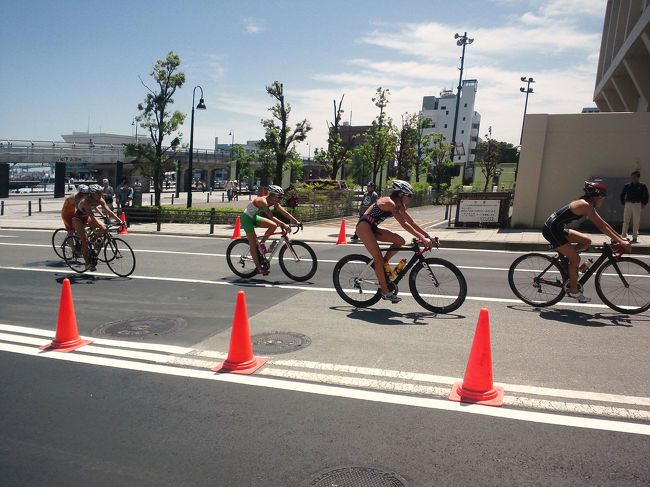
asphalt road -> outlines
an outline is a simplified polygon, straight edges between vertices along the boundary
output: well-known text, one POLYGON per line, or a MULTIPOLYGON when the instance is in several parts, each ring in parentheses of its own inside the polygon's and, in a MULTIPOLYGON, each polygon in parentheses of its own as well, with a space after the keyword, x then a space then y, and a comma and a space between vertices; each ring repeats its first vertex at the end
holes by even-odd
POLYGON ((642 429, 650 422, 650 360, 646 351, 650 338, 650 315, 623 316, 600 304, 591 284, 586 291, 594 302, 584 306, 570 301, 542 311, 517 302, 506 284, 507 268, 519 253, 439 249, 434 253, 459 265, 469 283, 468 301, 452 315, 435 315, 424 310, 402 289, 403 303, 356 310, 334 293, 330 275, 337 259, 362 247, 312 244, 319 258, 319 270, 310 283, 292 283, 275 264, 269 277, 245 281, 236 279, 226 267, 224 239, 128 235, 127 239, 136 250, 137 268, 131 279, 117 278, 103 265, 93 274, 72 276, 51 251, 50 232, 3 230, 0 234, 0 359, 3 363, 2 394, 2 472, 9 473, 13 485, 66 485, 108 485, 112 479, 128 485, 297 485, 323 468, 349 464, 378 465, 392 469, 415 485, 460 484, 647 485, 650 479, 647 463, 648 435, 588 429, 392 404, 248 385, 205 382, 193 376, 173 376, 83 360, 70 363, 27 352, 34 342, 47 343, 48 330, 55 330, 62 278, 70 277, 80 335, 114 339, 113 348, 68 354, 75 357, 118 356, 141 364, 159 361, 184 370, 207 370, 227 354, 237 290, 244 289, 252 334, 284 330, 308 336, 312 343, 294 352, 275 356, 258 374, 289 384, 318 383, 402 393, 400 397, 443 396, 453 381, 463 376, 480 307, 489 308, 494 378, 505 385, 508 410, 541 411, 627 422, 642 429), (110 323, 128 320, 153 320, 172 317, 179 326, 172 331, 107 337, 102 331, 110 323))

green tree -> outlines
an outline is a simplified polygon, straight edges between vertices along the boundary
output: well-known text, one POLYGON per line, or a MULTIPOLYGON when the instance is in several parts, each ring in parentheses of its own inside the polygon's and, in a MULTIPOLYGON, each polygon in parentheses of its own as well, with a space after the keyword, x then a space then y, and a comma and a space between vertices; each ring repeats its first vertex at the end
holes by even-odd
POLYGON ((262 150, 267 149, 272 153, 276 161, 275 170, 275 176, 274 180, 275 184, 282 184, 282 172, 285 167, 290 148, 295 142, 305 141, 307 132, 312 129, 310 123, 305 119, 300 122, 292 129, 288 123, 291 107, 285 100, 283 90, 283 84, 276 80, 272 85, 266 87, 267 93, 278 102, 268 110, 272 113, 272 118, 260 121, 265 130, 265 136, 259 145, 262 150))
POLYGON ((370 146, 367 144, 363 144, 356 147, 352 153, 350 167, 351 168, 350 173, 354 180, 358 181, 360 185, 364 185, 372 175, 372 155, 370 146))
POLYGON ((239 176, 238 185, 241 189, 241 180, 245 178, 247 179, 251 176, 253 176, 253 172, 250 167, 250 163, 256 159, 255 154, 246 154, 245 146, 238 144, 232 148, 233 155, 232 159, 236 164, 239 169, 239 176))
POLYGON ((477 147, 475 159, 481 170, 485 178, 485 182, 483 192, 486 192, 489 185, 496 171, 501 158, 500 144, 503 144, 491 138, 491 127, 489 127, 488 132, 485 136, 487 140, 478 144, 477 147))
POLYGON ((338 105, 333 99, 334 111, 334 122, 328 124, 329 131, 327 152, 321 149, 316 149, 314 155, 314 161, 318 164, 324 166, 329 174, 331 179, 336 179, 339 171, 344 165, 350 161, 351 153, 350 149, 344 146, 340 132, 340 125, 343 113, 342 106, 344 95, 343 95, 338 105))
POLYGON ((425 130, 431 128, 433 125, 432 119, 427 117, 423 117, 418 113, 415 131, 415 153, 413 165, 416 175, 416 182, 420 182, 420 176, 423 171, 428 165, 430 160, 429 155, 430 150, 431 138, 429 134, 425 134, 425 130))
POLYGON ((128 144, 124 152, 126 156, 134 157, 144 177, 153 177, 155 197, 155 205, 160 207, 160 198, 163 188, 164 173, 176 168, 175 156, 181 141, 182 134, 178 133, 167 146, 164 142, 165 137, 174 134, 183 123, 186 115, 179 111, 169 112, 170 107, 173 103, 173 95, 185 82, 185 74, 178 70, 181 63, 180 57, 171 50, 164 60, 160 59, 156 62, 150 75, 158 86, 154 90, 141 81, 148 92, 143 103, 138 104, 139 115, 135 118, 142 128, 149 132, 151 141, 146 143, 128 144))
POLYGON ((263 186, 267 186, 272 179, 275 167, 274 154, 268 149, 263 149, 258 151, 257 157, 259 162, 260 162, 259 177, 263 186))
POLYGON ((441 186, 443 182, 447 177, 454 165, 450 158, 452 145, 444 143, 444 136, 440 133, 434 133, 429 136, 431 141, 428 151, 428 159, 430 161, 437 193, 437 198, 439 198, 441 186))
POLYGON ((366 142, 362 145, 367 145, 369 150, 363 150, 359 152, 359 156, 365 158, 364 164, 369 163, 372 169, 372 174, 373 178, 378 184, 377 188, 380 190, 383 184, 381 171, 387 164, 395 158, 396 140, 397 142, 396 130, 392 122, 392 119, 385 114, 385 108, 389 102, 388 96, 391 90, 380 87, 376 89, 376 96, 371 99, 379 110, 379 114, 372 123, 372 127, 362 135, 366 142))
MULTIPOLYGON (((417 117, 417 115, 409 115, 407 112, 402 118, 402 128, 399 136, 396 163, 397 161, 397 169, 396 173, 398 179, 407 179, 410 171, 415 166, 416 158, 417 117)), ((416 170, 416 181, 419 181, 419 175, 416 170)))
POLYGON ((287 169, 291 171, 291 178, 290 178, 292 182, 299 179, 303 178, 304 163, 302 158, 293 147, 288 153, 286 162, 284 170, 288 170, 287 169))

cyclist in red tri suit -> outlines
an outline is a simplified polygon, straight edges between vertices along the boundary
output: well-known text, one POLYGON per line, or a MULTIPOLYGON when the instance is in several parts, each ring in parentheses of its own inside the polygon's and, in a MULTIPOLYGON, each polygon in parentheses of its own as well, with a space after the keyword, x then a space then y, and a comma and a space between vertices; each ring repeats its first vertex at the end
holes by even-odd
POLYGON ((584 196, 564 206, 552 214, 546 221, 542 231, 543 236, 563 255, 569 259, 569 283, 566 294, 582 303, 590 302, 590 298, 585 297, 578 285, 578 268, 580 264, 580 257, 578 252, 588 249, 591 244, 591 240, 589 236, 575 230, 566 228, 566 224, 584 216, 588 217, 601 232, 620 244, 627 253, 631 250, 631 244, 611 227, 596 211, 603 203, 606 197, 607 191, 606 187, 600 183, 584 181, 584 196))
POLYGON ((378 227, 379 224, 389 217, 394 217, 404 229, 423 242, 426 249, 430 249, 434 244, 434 239, 411 218, 406 209, 414 193, 412 186, 407 181, 393 180, 392 187, 393 193, 389 196, 380 198, 372 204, 360 218, 356 227, 356 234, 362 241, 374 260, 375 264, 374 269, 380 284, 383 299, 397 304, 402 299, 388 291, 387 276, 392 276, 392 271, 388 265, 390 258, 398 251, 389 251, 383 256, 378 241, 390 243, 392 247, 402 247, 405 243, 404 237, 387 229, 378 227))

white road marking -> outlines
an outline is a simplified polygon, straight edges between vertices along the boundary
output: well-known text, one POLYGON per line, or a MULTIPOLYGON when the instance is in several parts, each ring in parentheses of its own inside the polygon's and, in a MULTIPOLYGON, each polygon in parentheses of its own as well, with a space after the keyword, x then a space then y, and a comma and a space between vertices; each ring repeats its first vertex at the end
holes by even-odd
POLYGON ((629 422, 553 414, 541 412, 466 404, 434 398, 419 397, 321 384, 299 382, 274 378, 233 374, 216 374, 207 370, 187 369, 165 365, 123 360, 74 352, 70 353, 44 352, 37 348, 4 343, 0 343, 0 350, 35 357, 111 367, 129 370, 215 381, 258 387, 366 401, 432 409, 553 425, 617 432, 650 436, 650 425, 629 422))
MULTIPOLYGON (((126 279, 141 280, 147 280, 169 282, 178 282, 187 283, 241 287, 272 288, 303 291, 322 292, 336 292, 336 289, 332 288, 286 284, 282 284, 220 281, 154 276, 131 275, 126 279)), ((28 268, 8 266, 0 266, 0 270, 9 270, 26 272, 65 273, 72 275, 76 275, 76 273, 68 272, 64 269, 28 268)), ((510 304, 525 304, 518 299, 466 296, 466 301, 494 302, 510 304)), ((583 308, 600 308, 604 309, 609 307, 603 304, 587 303, 559 302, 554 306, 563 306, 583 308)), ((108 277, 117 277, 111 273, 93 272, 87 275, 93 276, 108 277)), ((423 297, 434 297, 434 295, 422 294, 423 297)), ((413 299, 409 294, 404 294, 404 297, 413 299)), ((353 291, 348 289, 347 292, 353 291)))

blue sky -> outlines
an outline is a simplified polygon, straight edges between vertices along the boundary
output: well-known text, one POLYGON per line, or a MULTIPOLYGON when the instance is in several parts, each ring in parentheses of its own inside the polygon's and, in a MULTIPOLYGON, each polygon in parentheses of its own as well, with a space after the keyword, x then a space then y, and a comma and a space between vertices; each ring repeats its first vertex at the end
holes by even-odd
MULTIPOLYGON (((525 97, 519 92, 522 74, 536 78, 527 113, 575 113, 592 101, 606 0, 560 0, 408 1, 360 0, 174 1, 37 1, 5 2, 0 25, 0 139, 59 140, 61 134, 77 131, 133 133, 131 122, 146 92, 138 77, 148 83, 152 65, 171 50, 180 55, 187 82, 176 94, 174 108, 188 114, 182 140, 189 143, 189 123, 193 86, 202 85, 208 110, 195 114, 195 148, 213 148, 215 137, 228 144, 233 129, 236 143, 263 137, 260 120, 267 117, 271 100, 264 88, 275 80, 283 81, 293 123, 306 118, 312 123, 309 152, 326 144, 326 122, 333 119, 332 101, 344 95, 344 119, 356 124, 369 124, 377 112, 371 100, 378 85, 392 90, 388 112, 398 124, 403 113, 419 111, 423 95, 438 95, 443 88, 456 88, 461 49, 455 45, 454 33, 467 31, 476 41, 467 48, 465 78, 478 78, 476 110, 482 114, 481 135, 491 126, 495 138, 518 144, 525 97)), ((306 143, 297 148, 307 155, 306 143)))

